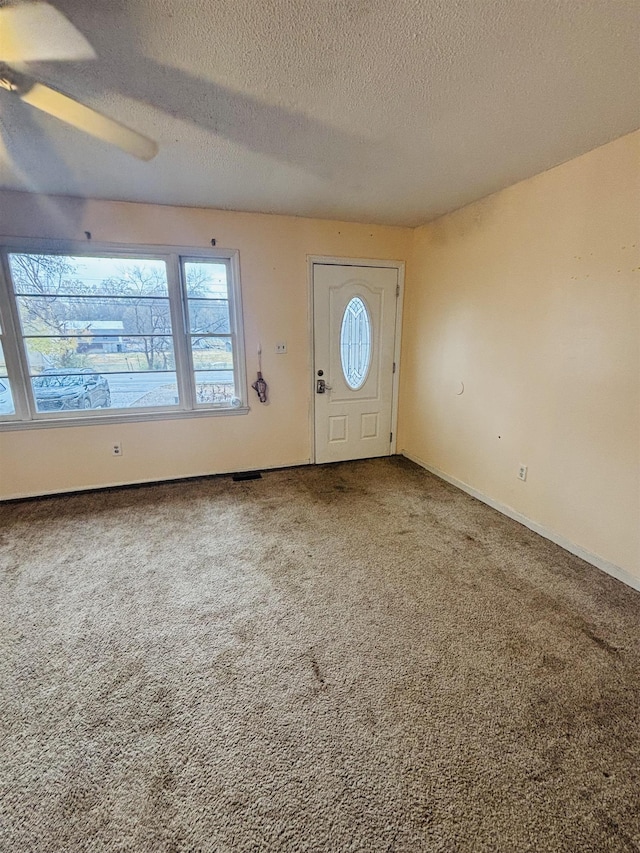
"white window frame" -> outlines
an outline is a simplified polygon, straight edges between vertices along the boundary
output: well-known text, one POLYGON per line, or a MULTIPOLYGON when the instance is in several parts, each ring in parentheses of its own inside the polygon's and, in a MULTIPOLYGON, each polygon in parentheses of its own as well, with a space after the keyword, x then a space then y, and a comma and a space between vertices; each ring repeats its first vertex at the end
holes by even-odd
POLYGON ((238 250, 179 246, 127 244, 70 241, 0 238, 0 321, 2 328, 3 348, 15 410, 14 415, 1 415, 0 431, 90 425, 246 414, 249 410, 248 401, 239 254, 238 250), (177 406, 111 410, 103 409, 70 411, 62 413, 37 412, 30 380, 26 353, 8 259, 10 253, 56 254, 77 257, 87 256, 142 259, 151 258, 165 260, 176 366, 176 373, 181 403, 177 406), (240 401, 240 406, 202 405, 195 400, 187 298, 182 273, 182 262, 199 261, 226 261, 230 274, 228 284, 231 338, 234 366, 235 392, 240 401))

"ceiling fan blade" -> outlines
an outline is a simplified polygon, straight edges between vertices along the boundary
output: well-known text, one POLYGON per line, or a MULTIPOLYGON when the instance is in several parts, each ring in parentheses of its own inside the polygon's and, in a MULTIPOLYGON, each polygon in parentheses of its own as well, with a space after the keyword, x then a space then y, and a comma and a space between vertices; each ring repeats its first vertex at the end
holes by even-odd
POLYGON ((114 145, 142 160, 150 160, 158 153, 158 147, 156 142, 84 105, 72 98, 47 86, 36 82, 27 89, 19 92, 21 99, 27 103, 91 135, 114 145))
POLYGON ((6 63, 93 59, 97 55, 86 39, 65 16, 46 2, 34 2, 15 6, 5 6, 0 9, 0 60, 6 63))

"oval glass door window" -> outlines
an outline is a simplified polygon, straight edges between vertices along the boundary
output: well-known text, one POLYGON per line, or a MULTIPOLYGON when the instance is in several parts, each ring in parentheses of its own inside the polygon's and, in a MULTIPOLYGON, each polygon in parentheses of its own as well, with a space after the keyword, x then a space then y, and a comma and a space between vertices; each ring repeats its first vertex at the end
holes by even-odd
POLYGON ((353 297, 346 306, 342 320, 340 338, 341 365, 346 383, 353 390, 357 390, 363 386, 369 370, 371 358, 371 323, 369 313, 365 304, 360 297, 353 297))

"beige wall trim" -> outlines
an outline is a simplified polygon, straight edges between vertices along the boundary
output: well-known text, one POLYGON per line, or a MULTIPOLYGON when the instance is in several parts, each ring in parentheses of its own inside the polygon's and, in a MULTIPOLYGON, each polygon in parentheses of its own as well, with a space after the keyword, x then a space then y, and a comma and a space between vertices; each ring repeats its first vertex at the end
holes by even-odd
POLYGON ((472 487, 405 451, 400 451, 401 455, 438 477, 463 491, 550 541, 627 585, 635 590, 640 591, 640 578, 634 576, 622 568, 582 548, 554 531, 548 529, 513 509, 483 494, 472 487))

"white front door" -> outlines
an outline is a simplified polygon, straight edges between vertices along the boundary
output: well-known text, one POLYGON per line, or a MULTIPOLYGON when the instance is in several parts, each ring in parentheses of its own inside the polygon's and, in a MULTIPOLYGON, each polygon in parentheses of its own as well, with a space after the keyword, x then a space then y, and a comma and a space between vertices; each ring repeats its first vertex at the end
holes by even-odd
POLYGON ((391 451, 395 368, 394 361, 399 270, 397 268, 343 265, 313 262, 314 365, 315 437, 315 462, 321 463, 389 455, 391 451))

